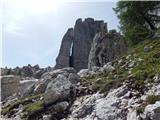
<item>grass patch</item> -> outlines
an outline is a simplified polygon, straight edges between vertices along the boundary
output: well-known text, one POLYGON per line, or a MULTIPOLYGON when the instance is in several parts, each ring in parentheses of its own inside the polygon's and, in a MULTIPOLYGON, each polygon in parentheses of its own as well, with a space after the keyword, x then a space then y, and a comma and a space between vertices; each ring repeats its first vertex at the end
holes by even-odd
POLYGON ((139 115, 143 113, 145 109, 145 107, 143 106, 139 106, 141 107, 137 107, 136 110, 137 114, 139 115))
POLYGON ((129 75, 133 75, 135 78, 136 79, 131 82, 133 88, 141 92, 142 94, 146 89, 145 88, 145 84, 154 82, 154 80, 153 79, 156 74, 160 75, 160 39, 158 40, 147 40, 143 41, 137 45, 131 48, 129 48, 128 52, 123 56, 112 62, 115 69, 114 71, 107 73, 103 73, 89 76, 83 79, 89 84, 87 85, 92 85, 93 90, 98 90, 102 92, 105 92, 110 91, 108 90, 121 86, 124 81, 129 80, 128 77, 129 75), (144 47, 147 46, 149 47, 149 51, 147 52, 144 51, 144 47), (128 67, 132 64, 133 62, 133 66, 132 67, 128 67))
POLYGON ((82 78, 89 84, 87 85, 91 85, 93 90, 97 91, 97 90, 101 92, 102 93, 106 93, 111 89, 113 89, 119 87, 121 85, 122 85, 123 82, 127 76, 127 70, 121 69, 120 71, 120 67, 119 69, 117 69, 114 71, 107 73, 102 73, 89 76, 85 78, 82 78))
POLYGON ((160 95, 150 95, 146 98, 146 102, 149 104, 155 104, 156 101, 160 101, 160 95))
POLYGON ((38 101, 34 103, 28 104, 25 106, 24 107, 24 112, 26 112, 30 114, 31 114, 42 109, 43 109, 44 105, 44 102, 42 101, 38 101))
POLYGON ((2 115, 4 115, 8 113, 10 113, 10 111, 14 108, 19 108, 17 107, 21 104, 24 105, 29 104, 33 102, 32 99, 37 100, 35 99, 39 99, 42 95, 43 97, 43 94, 37 94, 39 95, 35 95, 29 96, 27 97, 16 101, 12 104, 7 106, 2 107, 2 112, 1 110, 2 115))
POLYGON ((132 71, 135 75, 139 75, 137 77, 141 76, 143 80, 145 78, 149 78, 153 77, 154 73, 156 73, 160 74, 160 40, 158 40, 148 41, 150 40, 146 41, 140 45, 132 51, 132 54, 135 53, 143 59, 143 60, 140 64, 140 65, 133 69, 132 71), (145 51, 143 50, 145 46, 151 47, 149 48, 151 49, 147 52, 143 52, 145 51))

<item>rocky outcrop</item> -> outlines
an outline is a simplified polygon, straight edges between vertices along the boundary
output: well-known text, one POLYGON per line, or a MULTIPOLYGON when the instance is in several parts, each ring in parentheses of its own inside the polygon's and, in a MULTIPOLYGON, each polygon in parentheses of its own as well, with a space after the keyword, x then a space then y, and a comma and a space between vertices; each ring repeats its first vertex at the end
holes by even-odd
POLYGON ((45 68, 41 74, 39 79, 35 79, 33 75, 38 71, 41 70, 38 66, 33 67, 29 65, 27 68, 22 67, 17 69, 26 71, 26 72, 31 70, 31 77, 27 77, 21 76, 21 78, 11 75, 1 77, 2 85, 2 96, 4 100, 1 102, 2 108, 2 116, 6 119, 10 118, 13 120, 25 120, 23 119, 32 120, 79 120, 159 120, 160 114, 160 72, 159 68, 160 54, 159 55, 160 47, 160 40, 145 41, 131 49, 128 53, 112 61, 111 60, 121 54, 121 50, 120 46, 124 45, 123 41, 119 43, 121 36, 113 30, 112 32, 106 33, 99 32, 96 36, 93 42, 90 58, 91 62, 90 69, 83 69, 78 72, 73 68, 69 67, 61 69, 54 69, 45 68), (103 61, 103 57, 108 60, 103 61), (110 54, 107 52, 113 52, 110 54), (98 61, 98 65, 95 61, 98 61), (107 61, 111 62, 106 63, 107 61), (94 57, 99 56, 101 57, 94 57))
POLYGON ((14 94, 18 95, 18 94, 20 91, 19 84, 20 78, 16 76, 10 75, 8 76, 3 76, 0 78, 1 80, 1 99, 2 101, 6 99, 8 97, 13 95, 14 94))
POLYGON ((66 79, 68 78, 67 77, 63 75, 58 75, 56 79, 55 79, 49 83, 45 92, 45 98, 44 96, 45 100, 45 104, 48 104, 53 103, 59 100, 59 101, 63 101, 67 99, 68 98, 69 98, 71 90, 71 85, 72 85, 70 81, 66 79))
POLYGON ((79 71, 81 69, 88 68, 88 58, 91 47, 92 42, 95 35, 98 31, 108 32, 107 31, 107 24, 102 21, 95 21, 95 20, 91 18, 88 18, 83 21, 80 19, 77 20, 73 29, 69 29, 65 35, 62 40, 60 51, 58 56, 56 60, 56 64, 55 68, 72 67, 79 71))
POLYGON ((21 92, 20 96, 22 97, 25 97, 31 95, 33 92, 35 88, 35 85, 38 81, 38 79, 27 79, 19 81, 20 83, 20 94, 21 92))
POLYGON ((121 35, 115 31, 110 31, 109 33, 105 33, 105 34, 100 32, 96 34, 93 40, 93 41, 92 45, 91 50, 89 55, 88 66, 90 70, 92 66, 102 66, 109 62, 110 61, 111 61, 115 59, 119 56, 123 54, 127 49, 127 47, 121 35))
POLYGON ((108 32, 107 31, 107 24, 102 21, 94 21, 94 19, 88 18, 83 21, 80 19, 77 20, 74 28, 74 33, 73 50, 73 66, 76 70, 85 69, 83 68, 88 68, 88 58, 91 47, 92 42, 95 35, 98 31, 108 32))
POLYGON ((158 101, 154 104, 146 106, 144 113, 145 114, 145 118, 144 119, 148 120, 146 119, 158 120, 160 117, 160 101, 158 101))
POLYGON ((5 67, 6 68, 0 68, 1 70, 1 75, 14 75, 24 77, 29 77, 40 78, 42 74, 53 69, 54 68, 48 67, 44 68, 40 68, 39 65, 32 66, 29 64, 26 66, 13 68, 13 69, 5 67))
POLYGON ((103 120, 121 120, 126 119, 127 113, 127 112, 125 109, 124 103, 122 102, 126 102, 122 100, 123 98, 124 95, 126 100, 127 98, 128 100, 128 91, 126 87, 124 86, 123 86, 119 88, 110 92, 106 97, 102 94, 97 93, 92 95, 83 96, 82 98, 79 98, 76 100, 71 108, 72 110, 72 114, 66 119, 64 120, 70 120, 78 118, 80 120, 92 120, 96 119, 103 120))
POLYGON ((44 117, 44 119, 50 118, 51 119, 55 118, 58 119, 63 118, 67 113, 68 109, 78 94, 84 93, 87 88, 82 88, 84 87, 77 88, 81 85, 80 82, 80 78, 76 73, 75 69, 71 68, 65 68, 56 70, 44 73, 41 78, 42 79, 33 79, 33 78, 20 80, 16 82, 15 78, 11 76, 7 76, 7 77, 3 76, 3 83, 3 88, 6 87, 2 92, 6 92, 8 89, 10 93, 11 92, 16 93, 12 90, 19 88, 18 91, 20 96, 16 96, 14 100, 11 94, 7 95, 8 98, 10 95, 10 99, 8 99, 2 104, 5 106, 3 111, 2 114, 12 118, 14 119, 21 118, 25 116, 26 113, 27 117, 27 120, 34 120, 44 117), (12 79, 14 83, 17 82, 18 85, 16 87, 12 82, 12 86, 9 84, 12 79), (6 82, 9 87, 4 86, 4 82, 6 82), (42 115, 37 115, 37 113, 39 113, 42 115), (10 82, 7 82, 9 78, 10 82), (49 113, 52 115, 47 115, 49 113), (7 108, 9 105, 9 109, 7 108), (14 113, 13 117, 12 113, 14 113), (33 109, 32 107, 33 104, 33 109))
POLYGON ((79 76, 78 76, 75 74, 73 69, 71 68, 66 68, 68 69, 63 69, 59 70, 59 73, 55 71, 54 73, 56 74, 52 74, 52 76, 51 80, 48 84, 46 89, 45 92, 44 100, 46 105, 48 104, 52 104, 58 101, 64 101, 69 99, 67 98, 73 97, 75 93, 75 85, 80 81, 79 76), (60 72, 61 70, 61 74, 60 72))
POLYGON ((74 35, 73 28, 72 28, 68 29, 68 30, 64 36, 62 40, 61 48, 60 49, 59 54, 56 60, 56 64, 55 68, 59 69, 60 68, 68 67, 72 66, 70 65, 71 63, 70 64, 71 53, 70 55, 71 51, 71 48, 73 43, 74 35))
POLYGON ((59 53, 59 54, 56 60, 56 64, 55 68, 57 69, 67 67, 73 67, 78 71, 82 69, 87 69, 88 67, 95 66, 102 66, 108 62, 113 60, 122 54, 126 51, 127 47, 121 35, 115 31, 113 30, 108 33, 107 27, 107 23, 104 23, 104 21, 97 21, 91 18, 87 18, 83 22, 82 19, 78 19, 75 24, 74 29, 70 28, 64 36, 62 40, 61 47, 59 53))

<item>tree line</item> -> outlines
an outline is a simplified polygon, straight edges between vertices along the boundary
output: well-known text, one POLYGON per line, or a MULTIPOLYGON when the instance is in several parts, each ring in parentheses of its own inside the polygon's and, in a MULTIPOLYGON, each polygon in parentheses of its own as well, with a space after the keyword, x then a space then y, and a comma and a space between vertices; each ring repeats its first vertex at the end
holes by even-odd
POLYGON ((158 24, 160 24, 160 1, 119 1, 116 6, 117 7, 113 8, 117 15, 120 21, 120 26, 119 26, 122 33, 129 44, 130 45, 134 45, 148 37, 153 35, 155 31, 156 31, 160 28, 158 28, 158 24))

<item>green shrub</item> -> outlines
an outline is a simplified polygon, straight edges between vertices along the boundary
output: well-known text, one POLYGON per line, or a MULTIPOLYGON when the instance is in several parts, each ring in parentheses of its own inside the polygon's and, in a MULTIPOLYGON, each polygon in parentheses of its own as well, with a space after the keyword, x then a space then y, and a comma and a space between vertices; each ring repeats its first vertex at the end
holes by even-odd
POLYGON ((111 29, 113 30, 109 30, 109 33, 116 33, 116 29, 111 29))
POLYGON ((25 111, 30 114, 31 114, 42 109, 43 109, 44 103, 43 101, 38 101, 34 103, 28 104, 25 106, 24 107, 24 111, 25 111))
POLYGON ((143 113, 145 108, 146 107, 141 106, 139 107, 137 107, 136 110, 138 115, 143 113))
POLYGON ((157 101, 160 101, 160 95, 150 95, 146 98, 146 102, 149 104, 153 104, 157 101))
POLYGON ((11 109, 17 108, 20 104, 24 105, 32 103, 32 99, 35 99, 33 100, 38 99, 42 96, 43 96, 43 94, 39 94, 37 95, 32 95, 21 99, 16 101, 12 104, 7 106, 2 107, 2 112, 1 110, 2 115, 4 115, 10 112, 11 111, 13 110, 11 109))

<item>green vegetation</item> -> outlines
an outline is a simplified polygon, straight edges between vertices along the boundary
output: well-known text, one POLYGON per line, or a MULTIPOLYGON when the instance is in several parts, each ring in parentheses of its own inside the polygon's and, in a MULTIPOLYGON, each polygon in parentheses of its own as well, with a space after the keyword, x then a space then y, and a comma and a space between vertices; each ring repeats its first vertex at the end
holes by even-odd
POLYGON ((111 89, 117 88, 123 84, 123 82, 128 82, 130 83, 132 88, 139 91, 142 95, 144 93, 147 88, 146 89, 146 84, 154 82, 154 76, 158 74, 159 76, 160 74, 160 40, 158 39, 156 40, 147 40, 143 41, 139 44, 138 45, 131 48, 130 49, 127 54, 116 60, 112 62, 115 69, 115 70, 112 71, 107 73, 101 73, 89 76, 83 79, 89 84, 87 85, 92 85, 93 90, 100 90, 100 92, 107 93, 111 89), (145 52, 144 49, 145 46, 149 47, 149 51, 145 52), (133 63, 135 64, 131 67, 128 66, 131 64, 133 63))
POLYGON ((40 97, 44 95, 42 94, 38 94, 40 95, 33 95, 22 99, 18 100, 12 104, 6 106, 2 108, 1 114, 2 113, 4 115, 8 113, 11 113, 9 112, 13 110, 11 109, 17 108, 20 104, 25 105, 32 103, 34 102, 32 101, 33 99, 36 100, 40 98, 40 97))
POLYGON ((114 10, 118 16, 118 17, 120 20, 120 28, 126 39, 129 44, 129 45, 133 45, 138 43, 143 40, 148 36, 154 33, 157 29, 155 25, 156 22, 157 24, 159 20, 160 22, 160 16, 152 14, 151 12, 157 9, 158 9, 158 5, 160 4, 160 1, 120 1, 116 3, 118 4, 117 5, 115 9, 114 7, 114 10))
POLYGON ((30 114, 31 114, 38 111, 43 109, 44 105, 44 102, 42 101, 37 101, 37 102, 29 104, 28 103, 25 107, 24 105, 24 111, 30 114))
POLYGON ((139 106, 141 107, 137 107, 136 110, 138 115, 143 113, 145 108, 144 106, 139 106))
POLYGON ((146 98, 146 102, 149 104, 153 104, 157 101, 160 101, 160 95, 151 95, 146 98))
POLYGON ((160 74, 160 41, 158 40, 151 41, 147 40, 148 41, 145 41, 141 43, 134 49, 133 50, 131 53, 132 54, 137 54, 137 56, 140 56, 142 60, 139 65, 134 68, 133 68, 132 72, 136 77, 139 80, 143 80, 143 81, 147 79, 149 80, 153 79, 153 78, 156 74, 160 74), (148 52, 144 52, 144 50, 143 50, 145 46, 148 46, 150 50, 148 52))
POLYGON ((110 33, 116 33, 116 29, 111 29, 113 30, 109 30, 110 33))
POLYGON ((93 90, 96 90, 94 91, 98 90, 103 93, 109 93, 107 92, 111 89, 117 88, 122 85, 123 81, 125 81, 128 75, 127 70, 124 69, 126 68, 120 68, 120 66, 118 66, 114 71, 107 73, 103 73, 89 76, 89 77, 84 78, 85 81, 87 81, 87 83, 92 85, 93 90))

